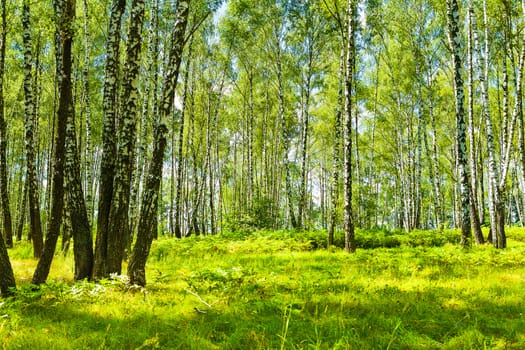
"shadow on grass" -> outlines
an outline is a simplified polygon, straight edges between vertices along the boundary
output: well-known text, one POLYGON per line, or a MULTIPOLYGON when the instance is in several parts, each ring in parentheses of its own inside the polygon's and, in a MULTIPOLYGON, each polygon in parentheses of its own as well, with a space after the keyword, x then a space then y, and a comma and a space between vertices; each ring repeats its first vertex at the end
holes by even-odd
POLYGON ((103 316, 91 310, 89 301, 61 301, 54 299, 44 299, 22 307, 16 325, 0 324, 0 334, 6 333, 6 348, 57 349, 247 349, 303 348, 332 349, 407 349, 510 348, 525 349, 525 320, 522 315, 525 305, 521 298, 513 298, 506 295, 505 288, 492 288, 482 295, 470 294, 452 288, 430 287, 421 291, 404 291, 395 286, 372 287, 360 285, 350 286, 327 280, 327 285, 312 289, 309 295, 276 289, 270 293, 243 295, 241 290, 233 292, 211 308, 206 308, 198 300, 194 301, 195 311, 183 306, 179 296, 173 295, 170 305, 155 304, 155 294, 149 295, 151 306, 135 309, 130 306, 122 313, 112 315, 110 311, 103 316))

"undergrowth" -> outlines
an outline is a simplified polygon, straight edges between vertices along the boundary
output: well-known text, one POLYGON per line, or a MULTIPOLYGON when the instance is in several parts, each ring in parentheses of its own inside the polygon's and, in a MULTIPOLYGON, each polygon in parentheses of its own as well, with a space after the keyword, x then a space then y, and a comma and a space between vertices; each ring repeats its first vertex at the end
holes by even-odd
POLYGON ((486 245, 465 250, 458 246, 459 233, 452 231, 419 231, 409 234, 384 231, 357 231, 360 249, 350 256, 341 249, 342 236, 336 236, 337 247, 326 250, 326 232, 258 232, 247 234, 236 233, 179 240, 166 237, 154 242, 148 264, 148 287, 144 288, 129 286, 124 276, 95 283, 88 282, 72 283, 72 257, 56 257, 49 283, 38 289, 28 283, 35 264, 26 243, 19 243, 10 253, 19 285, 16 297, 0 300, 0 336, 6 349, 339 349, 525 349, 525 231, 511 227, 509 233, 509 248, 500 251, 486 245))

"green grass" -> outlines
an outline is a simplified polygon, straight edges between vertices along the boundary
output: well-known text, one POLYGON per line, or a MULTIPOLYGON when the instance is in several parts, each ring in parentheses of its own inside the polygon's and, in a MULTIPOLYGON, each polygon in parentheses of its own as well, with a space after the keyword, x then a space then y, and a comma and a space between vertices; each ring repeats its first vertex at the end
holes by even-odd
POLYGON ((351 256, 338 249, 313 249, 322 246, 324 233, 265 232, 248 235, 239 234, 179 240, 163 239, 154 243, 148 267, 148 287, 144 289, 130 287, 120 280, 72 284, 72 258, 57 257, 52 268, 51 282, 39 291, 33 291, 27 283, 36 263, 30 258, 26 243, 18 245, 11 253, 19 287, 18 298, 0 301, 0 335, 5 349, 524 349, 525 344, 525 230, 509 229, 509 248, 501 251, 485 246, 464 250, 454 244, 459 235, 455 232, 416 232, 410 235, 384 232, 360 232, 362 242, 375 242, 351 256))

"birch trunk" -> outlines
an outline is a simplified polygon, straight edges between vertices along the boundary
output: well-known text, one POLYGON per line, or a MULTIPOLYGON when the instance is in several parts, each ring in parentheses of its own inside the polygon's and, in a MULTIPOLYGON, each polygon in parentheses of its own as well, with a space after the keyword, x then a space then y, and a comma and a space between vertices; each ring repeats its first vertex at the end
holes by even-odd
POLYGON ((174 212, 174 218, 175 222, 174 227, 174 233, 177 238, 182 238, 183 234, 181 221, 182 213, 183 173, 183 161, 184 157, 183 152, 185 125, 185 118, 188 100, 188 91, 190 82, 189 79, 189 73, 191 69, 191 54, 192 42, 190 41, 189 47, 188 64, 187 62, 184 78, 184 86, 182 110, 180 119, 180 123, 178 143, 178 153, 179 161, 177 171, 177 179, 174 212))
MULTIPOLYGON (((516 97, 518 132, 518 141, 519 163, 519 167, 520 171, 518 173, 519 182, 521 186, 521 206, 525 212, 525 134, 524 129, 525 127, 523 115, 523 104, 522 100, 523 96, 521 83, 517 85, 516 97)), ((523 75, 523 67, 525 59, 525 32, 524 30, 522 40, 522 48, 520 61, 521 71, 521 75, 523 75)), ((523 19, 525 19, 525 1, 521 1, 523 19)), ((522 212, 521 226, 525 226, 525 213, 522 212)))
POLYGON ((280 40, 277 38, 277 68, 279 108, 279 113, 282 133, 281 138, 283 153, 283 166, 285 174, 285 186, 288 214, 291 225, 295 230, 298 226, 294 210, 293 192, 290 168, 289 152, 290 148, 290 133, 286 115, 284 93, 284 86, 282 70, 282 51, 280 47, 280 40))
MULTIPOLYGON (((337 220, 337 215, 339 203, 339 185, 340 183, 339 174, 341 170, 341 151, 342 131, 343 127, 342 122, 343 97, 344 93, 343 85, 339 83, 337 104, 335 116, 334 133, 333 156, 331 184, 331 199, 330 220, 328 234, 328 246, 333 245, 334 241, 334 235, 338 221, 337 220)), ((345 49, 343 44, 341 47, 340 60, 338 74, 339 78, 343 76, 345 61, 345 49)))
POLYGON ((302 129, 301 152, 301 169, 300 188, 298 220, 298 227, 301 229, 305 229, 305 223, 307 208, 307 191, 308 181, 307 177, 308 167, 308 148, 310 129, 310 103, 312 86, 313 70, 313 52, 312 41, 313 41, 310 37, 308 51, 307 69, 306 76, 303 83, 304 85, 304 97, 303 114, 302 129))
POLYGON ((488 22, 486 4, 486 0, 483 1, 484 22, 485 36, 484 53, 480 55, 480 66, 483 67, 483 72, 480 76, 481 91, 482 97, 482 101, 487 138, 488 156, 488 197, 490 220, 490 224, 492 235, 492 241, 494 246, 498 248, 505 248, 506 242, 503 222, 504 218, 504 204, 502 200, 499 182, 500 182, 497 164, 492 118, 490 112, 489 95, 488 91, 489 85, 489 62, 490 54, 489 49, 488 22))
MULTIPOLYGON (((151 134, 151 126, 153 118, 158 112, 158 102, 159 68, 159 10, 159 1, 155 0, 150 11, 150 20, 151 22, 149 32, 148 59, 149 65, 147 81, 143 99, 142 113, 140 123, 140 131, 136 145, 136 160, 135 169, 132 175, 133 179, 130 201, 130 226, 131 236, 135 235, 138 227, 138 218, 140 214, 140 209, 141 197, 144 184, 143 178, 145 173, 146 158, 151 151, 151 146, 147 143, 148 138, 151 134)), ((131 242, 128 242, 126 249, 131 249, 131 242)))
POLYGON ((433 90, 433 79, 429 70, 427 79, 430 92, 429 103, 429 114, 432 133, 431 141, 432 141, 431 155, 430 157, 432 165, 430 170, 431 174, 434 193, 436 225, 438 229, 442 229, 444 224, 443 204, 443 196, 441 190, 440 170, 438 158, 437 135, 436 120, 434 112, 434 102, 432 88, 433 90))
MULTIPOLYGON (((6 128, 4 116, 4 106, 3 79, 5 64, 6 34, 6 0, 1 1, 0 53, 0 158, 0 168, 1 194, 3 198, 7 193, 7 180, 6 147, 6 128)), ((1 236, 0 237, 0 292, 2 296, 8 296, 12 294, 11 288, 16 288, 15 279, 5 243, 1 236)), ((8 201, 4 197, 2 204, 4 227, 4 231, 7 224, 11 225, 10 214, 7 222, 5 212, 9 210, 8 201)), ((11 232, 11 245, 12 243, 12 230, 11 232)), ((10 243, 7 238, 6 243, 10 243)))
POLYGON ((137 235, 137 241, 133 250, 128 268, 128 274, 131 284, 146 285, 145 266, 153 238, 156 236, 158 203, 163 162, 167 140, 167 119, 172 111, 175 92, 185 41, 185 33, 189 14, 190 0, 182 0, 178 2, 168 61, 168 69, 164 79, 159 119, 154 130, 155 142, 147 177, 137 235))
MULTIPOLYGON (((24 225, 26 221, 27 212, 28 192, 28 188, 27 181, 20 180, 20 189, 19 194, 20 196, 18 204, 18 220, 16 226, 16 237, 17 241, 21 241, 22 239, 24 225)), ((31 238, 29 234, 28 239, 31 238)))
MULTIPOLYGON (((68 107, 66 133, 65 170, 65 178, 66 200, 74 247, 73 246, 74 253, 75 269, 74 276, 75 280, 90 279, 92 275, 93 261, 93 242, 91 234, 91 226, 89 222, 88 213, 82 185, 80 167, 80 157, 77 146, 77 142, 75 120, 72 97, 68 107)), ((64 66, 72 64, 65 62, 64 66)), ((69 49, 65 48, 65 52, 69 49)))
POLYGON ((108 250, 108 239, 109 221, 111 202, 114 190, 114 183, 116 156, 116 141, 117 95, 119 83, 119 68, 121 28, 121 20, 125 7, 125 0, 113 0, 111 6, 111 14, 108 26, 106 57, 103 102, 103 122, 102 145, 103 150, 100 168, 98 216, 94 266, 93 269, 93 275, 94 279, 101 279, 109 276, 109 271, 107 265, 108 254, 112 254, 108 250))
POLYGON ((473 53, 473 26, 472 24, 474 16, 473 12, 472 1, 469 1, 468 6, 467 22, 468 24, 468 46, 467 50, 468 66, 468 123, 469 145, 469 164, 471 176, 470 201, 470 211, 471 223, 477 245, 483 244, 484 240, 478 214, 478 204, 477 200, 478 184, 476 158, 475 136, 474 113, 474 91, 473 84, 474 76, 473 53))
POLYGON ((84 10, 84 21, 83 25, 84 37, 84 52, 82 76, 82 99, 84 107, 85 121, 85 131, 86 133, 84 157, 84 175, 85 179, 84 188, 86 207, 90 227, 93 221, 91 214, 93 211, 94 202, 93 193, 93 180, 94 176, 93 167, 94 162, 93 157, 93 150, 91 118, 91 93, 89 77, 90 73, 91 57, 91 38, 89 30, 89 22, 90 20, 88 2, 87 0, 83 0, 84 10))
POLYGON ((9 248, 13 247, 13 226, 10 206, 8 185, 7 156, 7 125, 4 114, 4 76, 5 62, 6 40, 7 35, 6 30, 6 7, 5 0, 1 2, 0 47, 0 190, 2 217, 3 237, 5 240, 5 245, 9 248))
POLYGON ((13 271, 8 254, 6 246, 2 237, 0 237, 0 292, 1 296, 6 297, 12 295, 12 288, 16 288, 16 284, 13 271))
POLYGON ((34 252, 34 257, 38 258, 42 255, 43 244, 42 227, 40 213, 39 186, 38 186, 36 170, 36 156, 35 152, 36 142, 36 128, 34 116, 35 104, 32 77, 32 69, 33 59, 31 33, 30 13, 29 0, 24 0, 22 14, 24 57, 24 80, 25 112, 25 133, 27 173, 27 178, 29 202, 29 208, 31 236, 34 252))
POLYGON ((352 202, 352 193, 353 189, 352 182, 353 171, 352 160, 352 121, 353 93, 352 89, 353 85, 353 70, 355 58, 354 35, 354 27, 355 5, 354 0, 347 0, 347 44, 346 59, 345 82, 345 97, 344 110, 345 112, 343 125, 344 127, 343 144, 344 162, 344 219, 345 241, 345 250, 350 253, 355 252, 356 248, 354 233, 354 228, 352 202))
POLYGON ((135 158, 134 154, 139 101, 139 77, 142 34, 145 6, 144 0, 132 0, 131 15, 127 46, 127 57, 125 66, 121 113, 118 123, 118 137, 116 174, 114 182, 114 190, 109 215, 107 248, 108 252, 106 265, 107 273, 114 273, 121 274, 122 262, 128 242, 131 238, 129 222, 129 216, 132 175, 135 158))
POLYGON ((61 74, 59 107, 57 118, 57 126, 54 143, 54 165, 52 181, 52 194, 50 215, 50 219, 46 233, 46 238, 42 255, 38 263, 32 279, 32 283, 38 285, 44 283, 47 279, 58 239, 63 216, 64 198, 64 175, 66 128, 68 118, 73 114, 73 106, 71 72, 72 64, 73 23, 74 15, 74 0, 63 0, 62 12, 60 18, 61 48, 62 57, 61 62, 62 74, 61 74))
POLYGON ((456 128, 457 150, 457 157, 459 169, 459 189, 461 217, 461 229, 462 235, 461 242, 462 246, 469 246, 471 238, 470 209, 470 183, 468 169, 467 151, 466 130, 466 125, 464 115, 464 91, 462 74, 461 47, 461 40, 459 26, 459 9, 457 0, 447 0, 447 12, 449 31, 449 37, 452 54, 456 111, 456 128))

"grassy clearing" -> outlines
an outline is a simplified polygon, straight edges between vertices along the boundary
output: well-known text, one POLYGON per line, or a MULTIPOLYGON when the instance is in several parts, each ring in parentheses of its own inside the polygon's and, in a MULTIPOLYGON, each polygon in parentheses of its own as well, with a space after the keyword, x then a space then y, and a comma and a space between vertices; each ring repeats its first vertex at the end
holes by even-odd
POLYGON ((87 283, 71 284, 72 259, 58 257, 53 267, 52 282, 39 291, 32 291, 27 284, 36 263, 28 257, 26 245, 18 246, 11 254, 20 288, 18 298, 3 301, 0 307, 0 336, 6 349, 333 349, 525 349, 525 230, 510 229, 509 249, 500 252, 486 245, 466 251, 449 242, 456 239, 457 233, 447 232, 440 239, 435 232, 417 232, 413 235, 422 241, 420 246, 412 246, 409 236, 398 234, 396 248, 381 248, 381 242, 392 242, 392 233, 362 233, 363 237, 380 236, 370 248, 349 256, 339 249, 312 249, 322 244, 323 233, 261 233, 250 236, 232 235, 221 237, 192 238, 179 241, 165 239, 155 242, 148 266, 149 285, 147 290, 131 288, 118 279, 97 284, 87 283), (426 244, 439 238, 441 243, 437 248, 426 244))

